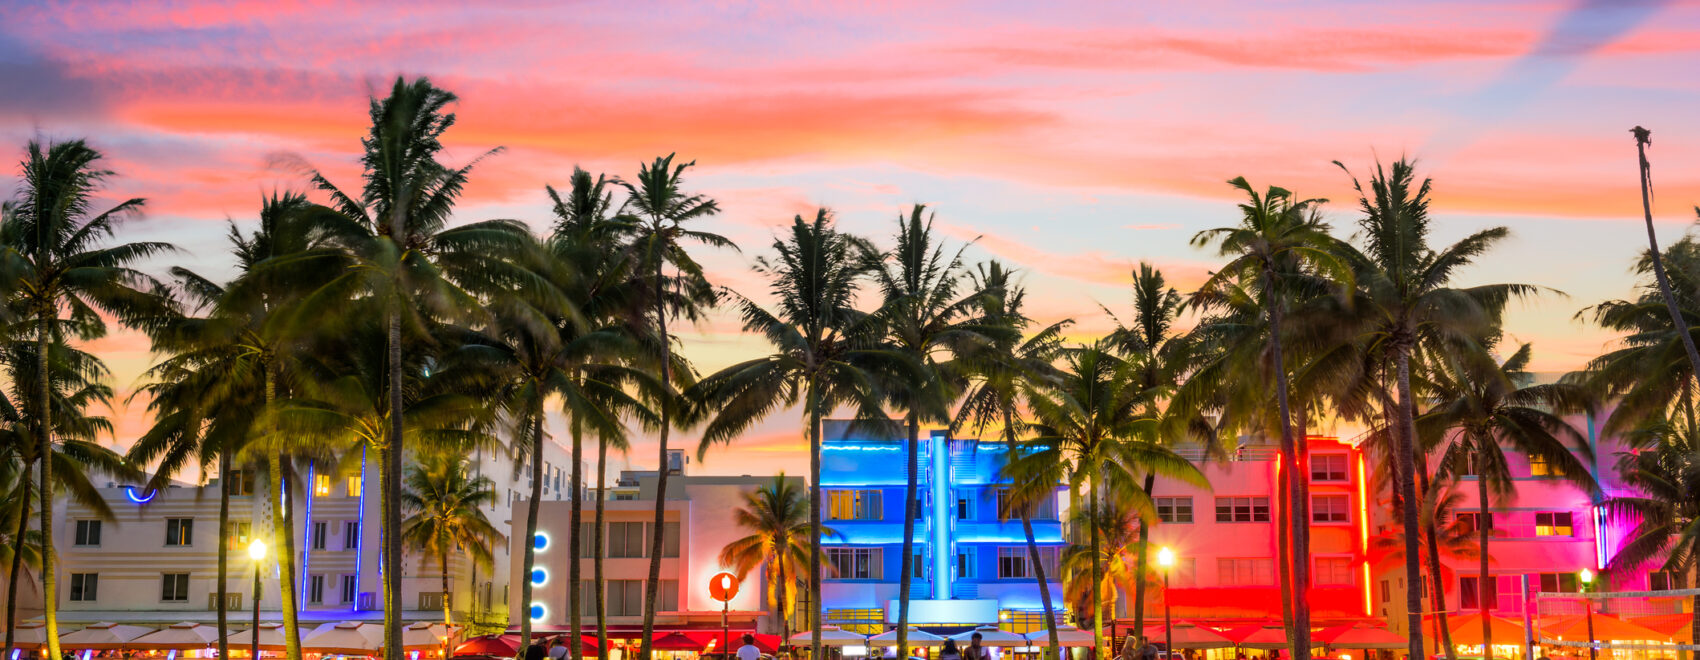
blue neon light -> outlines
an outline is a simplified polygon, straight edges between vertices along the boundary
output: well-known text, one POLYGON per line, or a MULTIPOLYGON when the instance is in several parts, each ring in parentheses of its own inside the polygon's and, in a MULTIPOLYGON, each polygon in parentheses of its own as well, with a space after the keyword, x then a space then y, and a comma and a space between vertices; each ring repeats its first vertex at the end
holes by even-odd
MULTIPOLYGON (((360 530, 363 534, 365 527, 365 520, 364 513, 366 501, 364 490, 365 483, 366 455, 366 450, 363 446, 360 472, 361 486, 358 502, 358 517, 361 522, 360 530)), ((357 551, 355 557, 355 571, 357 596, 351 611, 360 612, 358 593, 358 588, 361 578, 362 562, 365 546, 357 542, 357 551)))
POLYGON ((538 621, 544 619, 546 615, 546 607, 540 602, 534 602, 530 606, 530 616, 533 621, 538 621))
MULTIPOLYGON (((307 523, 304 527, 306 534, 310 536, 312 527, 311 522, 314 497, 316 461, 309 461, 309 470, 305 484, 306 488, 305 519, 307 523)), ((303 552, 300 557, 301 563, 301 575, 309 574, 311 552, 303 552)), ((309 584, 309 580, 303 580, 301 584, 301 602, 307 602, 309 584)), ((311 538, 307 547, 311 547, 311 538)))
POLYGON ((158 494, 157 489, 150 489, 145 496, 141 496, 137 495, 135 486, 125 486, 124 489, 129 500, 138 504, 145 504, 150 502, 156 498, 158 494))
POLYGON ((548 577, 548 573, 546 569, 542 567, 535 567, 531 573, 531 581, 534 586, 541 586, 546 583, 548 577))
POLYGON ((875 445, 849 444, 844 443, 823 443, 822 450, 825 451, 902 451, 904 446, 887 444, 875 445))
POLYGON ((541 552, 545 550, 549 544, 549 536, 544 532, 537 532, 534 536, 534 551, 541 552))

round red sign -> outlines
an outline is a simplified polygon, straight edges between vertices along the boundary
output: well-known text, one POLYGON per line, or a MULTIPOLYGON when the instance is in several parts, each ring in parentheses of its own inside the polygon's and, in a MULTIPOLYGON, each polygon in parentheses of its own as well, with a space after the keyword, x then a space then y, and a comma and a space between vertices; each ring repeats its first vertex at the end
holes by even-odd
POLYGON ((736 576, 728 572, 720 572, 710 578, 709 587, 711 597, 718 601, 727 602, 736 596, 739 588, 739 581, 736 576))

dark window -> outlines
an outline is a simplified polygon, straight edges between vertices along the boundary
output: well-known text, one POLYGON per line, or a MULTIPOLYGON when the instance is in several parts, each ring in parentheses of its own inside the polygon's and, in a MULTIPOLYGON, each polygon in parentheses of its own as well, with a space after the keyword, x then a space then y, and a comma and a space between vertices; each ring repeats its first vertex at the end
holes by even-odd
POLYGON ((1345 495, 1316 495, 1312 497, 1311 516, 1313 522, 1328 523, 1349 522, 1349 497, 1345 495))
POLYGON ((323 521, 313 521, 309 535, 310 546, 312 550, 326 550, 327 523, 323 521))
POLYGON ((321 575, 311 575, 309 578, 308 593, 308 602, 314 604, 318 604, 323 602, 323 595, 325 583, 325 576, 321 575))
POLYGON ((1346 454, 1318 454, 1310 457, 1310 465, 1311 481, 1343 482, 1348 480, 1347 459, 1346 454))
POLYGON ((98 573, 71 573, 69 601, 74 602, 92 602, 96 600, 98 592, 98 573))
POLYGON ((193 518, 171 518, 166 520, 167 526, 165 546, 191 546, 193 527, 193 518))
POLYGON ((1191 497, 1156 497, 1155 501, 1158 517, 1161 522, 1168 523, 1193 523, 1193 502, 1191 497))
POLYGON ((1475 533, 1484 526, 1490 530, 1494 528, 1492 513, 1477 513, 1461 513, 1457 514, 1457 518, 1464 532, 1471 534, 1475 533))
POLYGON ((667 558, 674 558, 679 557, 680 549, 680 522, 663 522, 663 537, 662 542, 663 546, 662 557, 667 558))
POLYGON ((958 551, 957 556, 957 576, 960 578, 974 578, 974 566, 977 553, 975 549, 971 548, 963 548, 958 551))
POLYGON ((76 520, 74 544, 78 546, 101 546, 102 521, 98 520, 76 520))
POLYGON ((228 476, 228 483, 231 496, 252 496, 255 486, 255 473, 251 470, 239 470, 231 470, 228 476))
POLYGON ((352 575, 343 575, 341 578, 341 603, 354 603, 357 593, 357 585, 356 576, 352 575))
POLYGON ((1269 522, 1269 503, 1267 497, 1216 497, 1216 521, 1241 523, 1248 522, 1269 522))
POLYGON ((343 549, 350 550, 359 548, 360 542, 360 521, 355 520, 345 521, 343 549))
POLYGON ((161 600, 165 602, 188 602, 189 573, 171 573, 162 575, 161 590, 161 600))
POLYGON ((1658 571, 1649 573, 1649 582, 1650 590, 1658 591, 1682 589, 1686 588, 1685 574, 1680 571, 1658 571))
POLYGON ((1465 609, 1484 609, 1491 610, 1497 608, 1497 591, 1495 586, 1491 581, 1485 590, 1476 576, 1460 577, 1460 608, 1465 609))
POLYGON ((1579 591, 1579 580, 1576 573, 1543 573, 1538 575, 1539 588, 1541 592, 1556 593, 1573 593, 1579 591))

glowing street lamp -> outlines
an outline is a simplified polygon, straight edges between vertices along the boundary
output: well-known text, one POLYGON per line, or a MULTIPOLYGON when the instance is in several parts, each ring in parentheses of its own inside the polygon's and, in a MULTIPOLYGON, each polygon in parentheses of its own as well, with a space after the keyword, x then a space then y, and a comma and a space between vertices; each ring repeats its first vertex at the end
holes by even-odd
MULTIPOLYGON (((1585 607, 1587 632, 1589 639, 1589 652, 1590 660, 1598 660, 1598 651, 1594 631, 1591 599, 1584 596, 1583 600, 1585 607)), ((1591 590, 1591 585, 1594 578, 1594 573, 1586 567, 1579 572, 1581 591, 1586 592, 1591 590)))
POLYGON ((255 538, 250 543, 247 550, 249 557, 253 560, 254 570, 252 608, 253 608, 251 656, 254 660, 258 660, 260 652, 259 635, 260 616, 259 611, 261 590, 260 571, 268 552, 268 545, 262 540, 255 538))
POLYGON ((1157 552, 1157 563, 1162 568, 1164 592, 1164 619, 1165 653, 1168 657, 1172 657, 1172 627, 1170 606, 1171 600, 1169 577, 1170 571, 1175 562, 1175 554, 1169 547, 1164 546, 1157 552))

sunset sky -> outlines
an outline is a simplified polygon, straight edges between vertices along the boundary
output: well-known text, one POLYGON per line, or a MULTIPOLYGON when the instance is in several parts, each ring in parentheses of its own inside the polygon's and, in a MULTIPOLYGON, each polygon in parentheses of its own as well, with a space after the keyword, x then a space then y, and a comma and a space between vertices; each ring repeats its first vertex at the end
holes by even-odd
MULTIPOLYGON (((1130 266, 1151 260, 1185 291, 1221 260, 1187 242, 1197 230, 1234 223, 1236 197, 1224 181, 1237 176, 1334 201, 1326 207, 1339 233, 1350 235, 1355 217, 1348 177, 1330 162, 1339 159, 1362 176, 1373 160, 1415 156, 1435 183, 1436 238, 1446 242, 1486 226, 1507 225, 1514 237, 1464 276, 1465 283, 1520 280, 1559 290, 1514 311, 1507 330, 1535 347, 1539 370, 1577 368, 1613 338, 1572 318, 1583 306, 1631 294, 1630 262, 1645 245, 1631 126, 1651 128, 1656 220, 1666 243, 1689 230, 1700 184, 1700 4, 1672 2, 1488 3, 1220 2, 1080 4, 1013 2, 915 3, 438 3, 243 1, 135 7, 90 2, 0 4, 0 145, 17 156, 28 139, 89 138, 118 173, 110 195, 148 198, 148 215, 126 228, 124 239, 168 240, 182 247, 177 263, 226 277, 225 220, 253 223, 262 193, 306 186, 295 164, 304 161, 355 189, 368 97, 400 76, 425 75, 461 97, 447 155, 456 164, 505 146, 476 170, 460 219, 515 218, 546 227, 544 184, 565 185, 573 166, 630 177, 642 161, 671 152, 698 162, 686 185, 719 200, 725 212, 700 226, 736 239, 743 252, 698 250, 718 282, 753 295, 762 288, 747 266, 768 248, 775 227, 825 204, 836 211, 842 228, 888 244, 898 212, 918 201, 937 209, 938 227, 955 242, 973 240, 969 260, 1002 259, 1024 270, 1036 316, 1077 319, 1081 338, 1109 327, 1099 305, 1126 311, 1130 266)), ((804 472, 807 463, 797 414, 786 412, 693 469, 715 473, 804 472)), ((705 373, 764 350, 724 315, 685 335, 684 351, 705 373)), ((142 337, 118 332, 92 346, 110 361, 122 399, 152 358, 142 337)), ((125 446, 150 423, 139 404, 116 409, 118 445, 125 446)), ((631 463, 653 466, 653 445, 637 444, 631 463)), ((16 167, 0 170, 0 194, 16 188, 16 167)))

